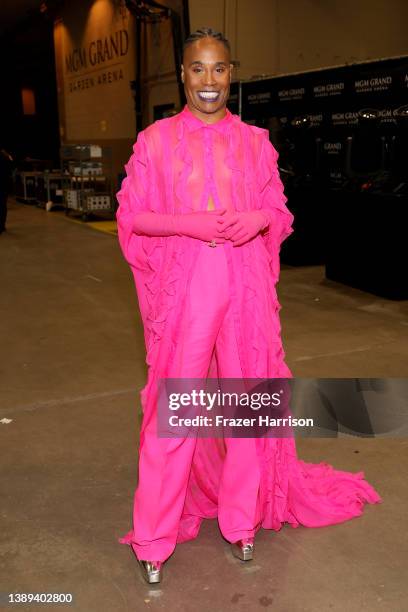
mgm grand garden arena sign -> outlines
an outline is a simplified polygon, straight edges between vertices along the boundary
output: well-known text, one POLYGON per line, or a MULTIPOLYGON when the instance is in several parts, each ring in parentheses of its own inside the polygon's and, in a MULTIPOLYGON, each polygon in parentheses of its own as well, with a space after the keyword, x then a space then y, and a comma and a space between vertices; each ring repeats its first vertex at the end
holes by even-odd
POLYGON ((115 32, 111 35, 106 37, 93 40, 85 47, 75 48, 69 53, 65 55, 65 68, 68 78, 73 79, 69 82, 68 91, 72 92, 90 88, 99 85, 115 82, 123 79, 123 58, 127 55, 129 48, 129 36, 127 31, 122 29, 115 32), (110 65, 106 63, 114 61, 110 65))

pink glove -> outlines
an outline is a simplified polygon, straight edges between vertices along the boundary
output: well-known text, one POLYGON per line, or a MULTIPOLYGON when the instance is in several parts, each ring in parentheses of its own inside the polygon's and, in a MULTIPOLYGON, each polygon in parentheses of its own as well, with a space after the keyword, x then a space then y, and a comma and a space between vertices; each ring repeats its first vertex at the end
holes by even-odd
POLYGON ((266 211, 263 211, 261 210, 242 212, 231 212, 223 216, 221 227, 224 237, 232 241, 234 247, 242 245, 254 237, 270 223, 270 219, 266 211))
POLYGON ((162 214, 151 212, 152 211, 136 213, 133 224, 133 229, 136 234, 152 236, 158 236, 183 235, 209 242, 213 240, 218 244, 224 243, 225 239, 220 228, 222 221, 222 216, 226 213, 226 208, 209 211, 200 211, 184 214, 162 214))

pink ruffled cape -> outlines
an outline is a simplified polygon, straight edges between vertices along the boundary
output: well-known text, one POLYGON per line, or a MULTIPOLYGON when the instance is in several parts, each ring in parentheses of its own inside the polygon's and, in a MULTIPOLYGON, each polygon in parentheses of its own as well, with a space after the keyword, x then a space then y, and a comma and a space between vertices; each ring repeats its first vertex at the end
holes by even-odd
MULTIPOLYGON (((117 214, 119 240, 123 253, 133 272, 145 334, 148 380, 141 392, 143 419, 140 437, 140 450, 144 442, 144 431, 156 408, 156 379, 166 377, 173 352, 180 341, 185 300, 200 241, 180 236, 160 237, 140 236, 133 233, 133 218, 136 212, 149 210, 162 213, 192 212, 195 192, 202 184, 196 166, 197 155, 194 148, 198 132, 212 128, 218 143, 218 188, 219 201, 228 201, 236 211, 259 209, 267 210, 271 220, 268 231, 240 247, 226 250, 232 283, 235 328, 244 378, 291 377, 282 345, 276 284, 279 279, 279 254, 281 242, 292 233, 293 216, 288 209, 277 165, 278 154, 270 142, 267 130, 247 124, 228 111, 224 119, 208 128, 186 108, 178 115, 157 121, 139 134, 126 168, 127 175, 117 196, 120 205, 117 214)), ((328 463, 312 464, 298 459, 294 439, 259 438, 257 442, 262 474, 259 494, 263 519, 257 527, 279 530, 284 523, 296 526, 317 527, 339 523, 360 515, 366 502, 373 504, 382 500, 365 478, 363 472, 351 473, 333 469, 328 463)), ((180 542, 196 537, 202 519, 217 517, 217 489, 223 461, 223 449, 217 440, 199 439, 193 462, 178 538, 180 542)), ((210 377, 218 377, 214 360, 210 367, 210 377)), ((132 540, 132 531, 119 541, 129 544, 132 540)))

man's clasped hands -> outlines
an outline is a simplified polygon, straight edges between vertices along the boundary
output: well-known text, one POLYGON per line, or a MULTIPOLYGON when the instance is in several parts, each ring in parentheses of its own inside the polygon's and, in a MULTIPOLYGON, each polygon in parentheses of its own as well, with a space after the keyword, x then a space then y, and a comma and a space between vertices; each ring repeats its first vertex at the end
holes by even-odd
POLYGON ((215 241, 218 245, 230 240, 236 246, 240 246, 253 238, 268 225, 269 219, 267 211, 259 210, 240 212, 231 212, 224 208, 208 211, 200 211, 184 214, 163 214, 150 211, 136 213, 133 219, 133 231, 137 234, 151 236, 167 236, 174 235, 187 236, 208 242, 215 241))
POLYGON ((267 216, 259 210, 254 211, 236 212, 228 211, 224 208, 208 211, 199 211, 175 216, 176 225, 178 230, 177 234, 187 235, 194 238, 209 242, 213 240, 218 244, 222 244, 228 240, 232 241, 233 246, 239 246, 245 243, 254 237, 263 229, 267 226, 268 222, 267 216))

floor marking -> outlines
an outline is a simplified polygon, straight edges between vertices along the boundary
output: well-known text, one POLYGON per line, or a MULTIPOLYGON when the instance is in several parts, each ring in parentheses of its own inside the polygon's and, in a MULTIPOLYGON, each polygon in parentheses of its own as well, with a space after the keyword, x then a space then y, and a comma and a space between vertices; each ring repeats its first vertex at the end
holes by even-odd
POLYGON ((293 361, 306 361, 324 357, 343 355, 354 353, 367 351, 376 348, 381 348, 386 344, 390 344, 394 342, 394 340, 389 340, 391 341, 375 345, 369 345, 352 349, 334 352, 330 352, 321 354, 312 355, 308 355, 295 358, 293 361))
POLYGON ((88 278, 94 280, 98 282, 102 282, 102 280, 98 278, 91 275, 86 275, 85 278, 88 278))
POLYGON ((0 414, 32 411, 43 408, 53 407, 57 407, 69 404, 103 398, 112 397, 134 393, 134 394, 138 393, 136 388, 125 389, 88 394, 72 397, 65 397, 58 399, 45 400, 36 402, 30 404, 13 407, 0 409, 0 414))

